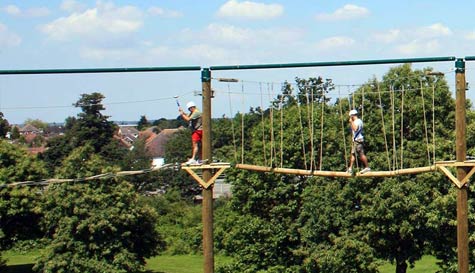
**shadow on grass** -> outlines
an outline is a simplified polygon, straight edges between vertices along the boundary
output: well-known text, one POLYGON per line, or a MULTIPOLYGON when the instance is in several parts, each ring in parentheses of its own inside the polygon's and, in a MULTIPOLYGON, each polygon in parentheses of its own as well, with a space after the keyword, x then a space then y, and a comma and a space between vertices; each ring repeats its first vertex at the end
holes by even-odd
POLYGON ((10 265, 6 267, 6 273, 33 273, 32 266, 33 268, 34 264, 23 264, 19 265, 10 265))

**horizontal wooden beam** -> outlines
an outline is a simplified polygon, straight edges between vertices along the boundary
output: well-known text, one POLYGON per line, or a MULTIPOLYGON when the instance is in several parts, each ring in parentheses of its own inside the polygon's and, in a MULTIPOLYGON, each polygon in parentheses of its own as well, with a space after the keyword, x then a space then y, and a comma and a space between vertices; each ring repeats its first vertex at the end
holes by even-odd
MULTIPOLYGON (((351 174, 346 172, 336 171, 324 171, 296 169, 286 168, 276 168, 261 166, 246 164, 236 164, 236 168, 241 169, 253 171, 268 172, 297 175, 312 176, 335 177, 343 177, 348 178, 354 176, 351 174)), ((357 177, 389 177, 401 175, 417 174, 421 173, 434 171, 438 169, 434 166, 428 166, 426 167, 422 167, 402 169, 393 171, 371 171, 364 174, 356 174, 357 177)))

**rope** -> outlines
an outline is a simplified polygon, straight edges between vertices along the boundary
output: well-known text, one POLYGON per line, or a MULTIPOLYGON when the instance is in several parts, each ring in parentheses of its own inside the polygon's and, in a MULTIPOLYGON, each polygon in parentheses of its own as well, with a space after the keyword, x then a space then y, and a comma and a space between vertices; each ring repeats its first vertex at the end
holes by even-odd
POLYGON ((401 126, 400 130, 401 144, 401 151, 400 160, 401 158, 400 164, 400 168, 403 169, 403 161, 404 143, 404 137, 403 133, 404 127, 404 87, 403 85, 401 96, 401 126))
POLYGON ((107 179, 119 177, 149 173, 154 171, 158 171, 164 169, 176 169, 181 165, 175 164, 166 164, 164 165, 155 167, 141 170, 131 171, 122 171, 114 173, 106 173, 87 177, 71 179, 61 179, 55 178, 47 179, 39 181, 29 181, 15 182, 7 184, 0 185, 0 188, 9 188, 19 186, 45 186, 51 184, 55 184, 73 182, 82 182, 101 179, 107 179))
MULTIPOLYGON (((270 109, 270 128, 271 134, 270 139, 271 143, 270 148, 270 167, 272 167, 274 154, 274 132, 273 127, 274 129, 273 122, 273 106, 271 106, 270 109)), ((271 95, 271 91, 270 93, 271 88, 268 82, 268 89, 269 99, 270 101, 273 96, 273 88, 272 91, 272 97, 271 95)))
POLYGON ((343 118, 343 114, 342 103, 340 95, 340 87, 338 87, 339 100, 339 104, 340 118, 342 129, 342 136, 344 147, 345 166, 348 166, 348 156, 347 151, 346 136, 344 122, 343 118))
POLYGON ((300 107, 300 103, 298 100, 297 105, 297 106, 299 114, 300 127, 301 139, 302 149, 304 160, 304 164, 306 170, 307 168, 307 162, 306 153, 304 137, 303 128, 303 123, 301 111, 300 107))
POLYGON ((284 95, 281 96, 279 107, 280 109, 280 166, 282 169, 283 165, 283 103, 284 95))
POLYGON ((436 86, 432 85, 432 123, 433 121, 432 127, 433 133, 432 131, 433 147, 433 162, 436 162, 435 145, 436 145, 435 142, 435 87, 436 86))
POLYGON ((307 109, 307 118, 309 122, 308 131, 309 129, 310 143, 310 164, 309 166, 311 170, 313 167, 313 160, 314 162, 313 153, 313 125, 312 121, 314 121, 310 118, 314 115, 311 115, 311 108, 309 98, 309 93, 307 92, 306 91, 307 109))
POLYGON ((238 162, 237 155, 237 147, 235 134, 234 121, 234 115, 232 106, 232 102, 230 89, 230 85, 229 82, 227 86, 228 88, 228 94, 230 111, 231 118, 230 116, 232 135, 233 139, 234 157, 235 162, 238 162))
POLYGON ((320 142, 320 155, 319 166, 319 170, 323 169, 322 168, 323 149, 323 137, 324 119, 324 114, 325 98, 325 94, 323 94, 323 99, 321 111, 321 119, 320 142))
MULTIPOLYGON (((382 101, 380 92, 378 92, 379 101, 380 109, 382 124, 382 128, 385 141, 385 146, 387 158, 388 167, 389 171, 391 169, 390 158, 388 143, 387 136, 385 128, 385 124, 384 117, 382 101)), ((377 90, 380 91, 380 86, 378 82, 377 85, 377 90)))
POLYGON ((261 107, 261 114, 262 132, 263 149, 264 159, 264 165, 267 166, 267 160, 265 140, 265 127, 264 116, 263 97, 262 87, 262 83, 261 82, 259 83, 260 89, 261 107))
POLYGON ((395 97, 394 88, 395 87, 391 86, 391 94, 390 99, 391 97, 392 121, 392 127, 393 145, 393 163, 392 170, 395 170, 396 168, 397 157, 396 156, 396 147, 395 128, 395 97))
POLYGON ((420 81, 421 95, 421 97, 423 109, 424 124, 425 132, 425 140, 426 142, 427 158, 430 166, 431 162, 430 155, 430 151, 428 135, 427 123, 425 105, 424 92, 422 78, 420 81))
MULTIPOLYGON (((244 109, 245 105, 244 100, 244 95, 241 96, 242 100, 242 105, 241 122, 241 163, 244 164, 244 156, 245 158, 244 149, 245 142, 244 139, 244 109)), ((241 89, 242 93, 244 93, 244 85, 242 82, 241 89)))

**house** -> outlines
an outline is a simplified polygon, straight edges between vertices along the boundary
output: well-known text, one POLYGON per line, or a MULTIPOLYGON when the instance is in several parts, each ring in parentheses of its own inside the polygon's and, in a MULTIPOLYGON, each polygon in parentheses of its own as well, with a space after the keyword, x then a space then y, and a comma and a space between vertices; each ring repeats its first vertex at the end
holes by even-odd
POLYGON ((41 130, 31 124, 27 124, 21 128, 19 128, 19 131, 21 135, 36 134, 34 135, 42 134, 43 132, 42 128, 41 130))
POLYGON ((137 130, 135 126, 129 125, 119 125, 118 133, 117 133, 120 138, 131 145, 138 139, 139 135, 139 130, 137 130))
POLYGON ((141 132, 141 137, 145 139, 145 146, 150 156, 153 158, 152 165, 154 167, 163 165, 164 163, 165 152, 166 144, 175 133, 185 129, 184 127, 177 128, 173 129, 163 129, 160 133, 156 134, 153 127, 141 132))

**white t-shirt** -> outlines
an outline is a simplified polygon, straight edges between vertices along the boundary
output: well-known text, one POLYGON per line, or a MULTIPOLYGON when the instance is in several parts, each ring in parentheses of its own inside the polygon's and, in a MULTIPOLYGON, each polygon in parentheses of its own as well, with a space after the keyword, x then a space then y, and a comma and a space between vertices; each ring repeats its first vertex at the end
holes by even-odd
POLYGON ((357 126, 356 130, 352 131, 353 135, 353 141, 363 142, 364 141, 363 130, 363 122, 361 119, 358 118, 352 122, 357 126))

